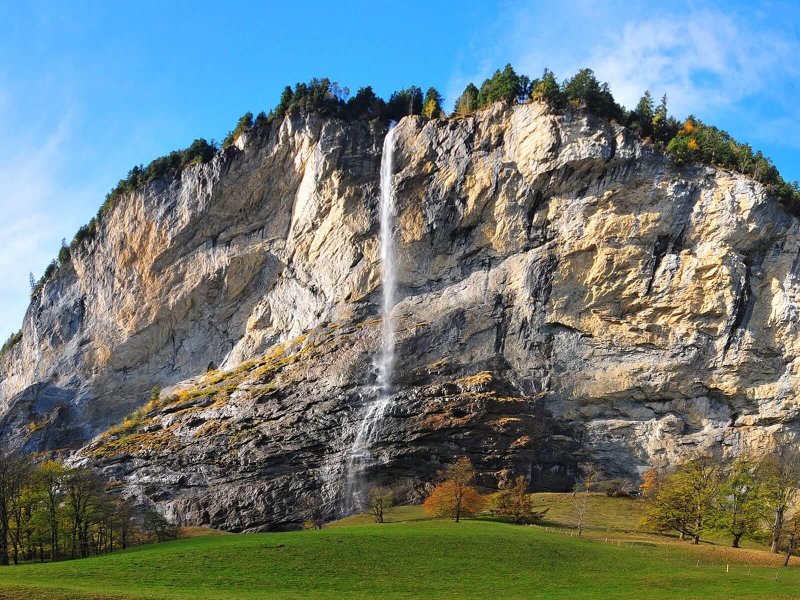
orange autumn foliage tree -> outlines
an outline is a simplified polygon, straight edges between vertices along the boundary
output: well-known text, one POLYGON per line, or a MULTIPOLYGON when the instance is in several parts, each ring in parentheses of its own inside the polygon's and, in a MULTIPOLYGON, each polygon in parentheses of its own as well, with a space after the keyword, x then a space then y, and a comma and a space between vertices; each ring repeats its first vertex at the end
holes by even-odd
POLYGON ((449 517, 458 523, 462 517, 468 517, 479 513, 485 508, 486 502, 476 489, 470 485, 474 477, 474 470, 468 458, 462 457, 439 474, 442 481, 425 501, 423 507, 424 511, 428 516, 439 517, 449 517))
POLYGON ((643 473, 642 478, 642 484, 639 486, 643 497, 648 498, 653 497, 657 492, 661 477, 659 472, 656 468, 652 467, 643 473))

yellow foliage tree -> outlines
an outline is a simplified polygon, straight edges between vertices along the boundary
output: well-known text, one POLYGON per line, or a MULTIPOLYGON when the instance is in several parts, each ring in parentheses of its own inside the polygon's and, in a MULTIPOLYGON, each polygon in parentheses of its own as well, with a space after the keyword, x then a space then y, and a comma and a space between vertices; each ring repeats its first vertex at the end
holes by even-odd
POLYGON ((694 133, 696 129, 696 127, 692 119, 688 119, 684 124, 682 128, 678 133, 683 136, 688 136, 694 133))

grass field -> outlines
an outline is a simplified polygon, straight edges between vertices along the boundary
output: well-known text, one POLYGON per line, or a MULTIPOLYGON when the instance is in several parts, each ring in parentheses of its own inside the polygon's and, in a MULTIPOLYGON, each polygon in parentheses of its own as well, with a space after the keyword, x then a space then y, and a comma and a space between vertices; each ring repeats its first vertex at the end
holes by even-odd
POLYGON ((568 529, 570 506, 568 495, 541 495, 541 501, 551 503, 550 522, 541 527, 516 526, 489 520, 476 520, 459 523, 425 519, 418 507, 400 507, 391 511, 389 523, 374 525, 364 516, 349 518, 322 530, 266 534, 199 536, 79 561, 0 568, 0 598, 362 598, 628 598, 635 599, 680 598, 800 598, 800 568, 780 569, 780 558, 755 549, 735 551, 708 544, 699 547, 633 532, 641 505, 635 501, 595 497, 592 504, 593 521, 585 539, 574 538, 568 529))

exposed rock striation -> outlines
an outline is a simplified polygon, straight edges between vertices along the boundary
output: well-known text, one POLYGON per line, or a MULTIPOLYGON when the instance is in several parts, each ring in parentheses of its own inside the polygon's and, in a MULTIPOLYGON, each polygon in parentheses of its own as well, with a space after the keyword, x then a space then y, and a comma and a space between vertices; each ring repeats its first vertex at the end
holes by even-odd
MULTIPOLYGON (((487 487, 516 474, 529 475, 537 489, 569 487, 578 462, 593 460, 609 475, 632 477, 653 461, 672 460, 710 444, 735 454, 797 439, 800 267, 798 224, 751 179, 707 167, 678 167, 623 128, 574 110, 558 115, 539 103, 508 107, 498 105, 465 119, 404 118, 397 126, 395 149, 399 302, 394 311, 398 332, 396 393, 374 452, 380 463, 366 475, 373 481, 408 481, 409 494, 419 493, 443 463, 464 452, 472 456, 487 487)), ((170 182, 153 183, 123 199, 106 220, 96 240, 35 299, 26 315, 22 342, 3 358, 0 386, 0 428, 7 439, 31 449, 78 447, 145 403, 153 384, 166 388, 160 400, 87 444, 73 460, 89 462, 118 481, 123 493, 156 503, 175 519, 238 530, 288 526, 302 520, 302 497, 317 493, 333 508, 341 491, 342 469, 362 408, 375 392, 374 356, 379 346, 378 181, 384 126, 307 116, 290 117, 237 139, 237 146, 170 182)))

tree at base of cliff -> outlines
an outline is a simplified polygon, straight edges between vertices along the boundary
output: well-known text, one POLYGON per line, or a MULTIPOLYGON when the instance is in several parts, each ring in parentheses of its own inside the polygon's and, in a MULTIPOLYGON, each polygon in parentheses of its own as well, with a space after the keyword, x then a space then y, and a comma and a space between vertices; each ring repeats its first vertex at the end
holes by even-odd
POLYGON ((780 542, 784 532, 784 527, 788 514, 795 505, 800 487, 800 450, 788 443, 778 445, 777 450, 770 454, 761 458, 755 469, 755 474, 759 484, 757 506, 764 523, 769 531, 771 536, 770 551, 778 554, 780 542))
POLYGON ((461 518, 473 516, 485 510, 486 501, 471 484, 474 478, 474 470, 470 461, 467 457, 462 457, 440 473, 441 484, 437 485, 431 494, 424 503, 423 508, 426 515, 434 517, 448 517, 459 523, 461 518))
POLYGON ((304 497, 302 504, 304 519, 303 528, 308 529, 321 530, 324 526, 326 522, 326 513, 322 499, 317 493, 304 497))
POLYGON ((179 532, 178 528, 162 515, 154 510, 146 510, 143 515, 143 531, 149 535, 152 542, 161 543, 177 539, 179 532))
POLYGON ((385 487, 375 487, 370 489, 368 497, 369 509, 376 523, 385 523, 385 510, 394 506, 396 497, 392 489, 385 487))
POLYGON ((512 484, 491 495, 488 500, 489 510, 496 516, 513 521, 516 524, 529 524, 542 520, 547 512, 547 508, 539 512, 533 505, 532 497, 527 493, 528 483, 524 476, 518 476, 512 484))
POLYGON ((715 501, 719 492, 720 482, 720 457, 710 454, 697 456, 680 465, 660 481, 656 492, 650 500, 646 515, 643 521, 644 527, 658 532, 678 531, 681 541, 691 537, 693 544, 699 544, 701 534, 710 528, 715 517, 716 508, 715 501))
POLYGON ((755 469, 756 465, 745 457, 741 457, 725 467, 724 472, 725 477, 720 487, 716 505, 715 527, 732 537, 732 548, 739 548, 742 537, 747 536, 753 536, 759 532, 759 507, 758 503, 759 483, 756 478, 755 469))

